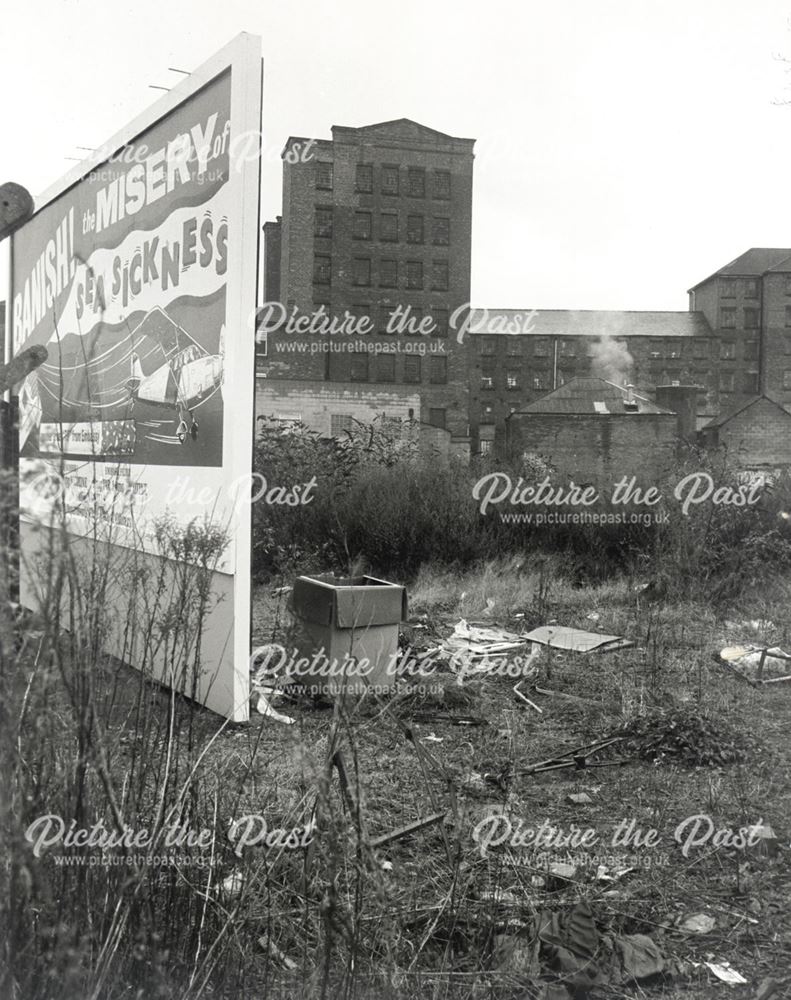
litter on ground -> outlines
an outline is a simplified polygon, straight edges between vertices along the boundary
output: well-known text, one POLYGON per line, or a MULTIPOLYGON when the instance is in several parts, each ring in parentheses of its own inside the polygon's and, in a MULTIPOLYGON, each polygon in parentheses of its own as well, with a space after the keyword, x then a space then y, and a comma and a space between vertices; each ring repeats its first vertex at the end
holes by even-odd
POLYGON ((559 626, 541 626, 523 636, 523 640, 537 643, 561 650, 584 653, 593 651, 600 652, 608 652, 618 649, 630 647, 634 645, 632 641, 619 636, 596 633, 574 628, 559 626))

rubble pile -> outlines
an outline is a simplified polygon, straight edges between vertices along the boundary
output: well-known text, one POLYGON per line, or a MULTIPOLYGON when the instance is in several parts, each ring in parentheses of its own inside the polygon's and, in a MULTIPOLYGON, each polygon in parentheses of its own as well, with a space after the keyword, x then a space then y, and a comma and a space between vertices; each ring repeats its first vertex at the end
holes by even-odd
POLYGON ((720 765, 741 762, 761 747, 760 741, 753 735, 737 728, 726 720, 715 717, 694 707, 685 707, 669 709, 655 709, 624 724, 614 733, 625 738, 624 747, 643 759, 681 763, 690 766, 720 765))

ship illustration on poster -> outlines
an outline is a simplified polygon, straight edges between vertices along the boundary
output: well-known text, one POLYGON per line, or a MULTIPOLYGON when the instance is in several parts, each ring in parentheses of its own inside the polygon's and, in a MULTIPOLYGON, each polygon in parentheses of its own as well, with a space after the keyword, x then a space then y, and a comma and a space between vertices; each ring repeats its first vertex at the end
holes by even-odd
POLYGON ((64 337, 57 352, 24 384, 20 400, 21 450, 25 456, 51 457, 55 454, 100 459, 122 455, 135 464, 217 466, 221 464, 225 290, 208 301, 182 300, 172 303, 168 311, 156 305, 133 326, 100 327, 85 337, 64 337), (191 323, 200 331, 194 335, 187 330, 191 323))
MULTIPOLYGON (((131 357, 131 373, 126 385, 129 394, 131 411, 138 401, 174 411, 177 415, 176 437, 183 445, 188 435, 193 440, 197 440, 199 427, 193 409, 213 396, 221 387, 223 371, 223 354, 211 355, 199 345, 161 309, 155 308, 148 313, 136 332, 158 342, 165 360, 148 375, 144 372, 139 354, 134 352, 131 357)), ((220 335, 220 352, 224 340, 220 335)))

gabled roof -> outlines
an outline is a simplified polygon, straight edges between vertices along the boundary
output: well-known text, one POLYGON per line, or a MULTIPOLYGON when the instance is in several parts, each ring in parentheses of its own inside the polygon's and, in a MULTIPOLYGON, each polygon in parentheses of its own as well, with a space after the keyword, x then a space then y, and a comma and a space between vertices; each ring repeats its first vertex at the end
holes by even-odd
POLYGON ((676 311, 557 310, 500 309, 472 308, 468 333, 481 335, 494 334, 561 337, 586 336, 593 338, 622 337, 629 336, 674 337, 711 336, 712 332, 703 312, 676 311))
POLYGON ((751 248, 689 289, 691 292, 716 277, 758 277, 770 271, 791 271, 791 248, 751 248))
POLYGON ((645 397, 633 393, 634 400, 637 404, 637 409, 629 409, 624 405, 627 398, 627 389, 605 379, 594 377, 577 377, 518 410, 517 414, 586 414, 601 415, 624 414, 663 414, 672 415, 671 411, 659 407, 645 397))
MULTIPOLYGON (((401 118, 355 128, 354 131, 362 133, 373 133, 391 135, 406 135, 416 136, 421 134, 450 140, 456 137, 424 125, 408 118, 401 118)), ((347 126, 333 126, 333 129, 338 128, 350 128, 347 126)))
POLYGON ((791 413, 775 398, 767 393, 761 393, 753 396, 731 408, 725 411, 704 425, 703 429, 710 429, 719 428, 739 414, 764 399, 779 409, 785 414, 791 417, 791 413))

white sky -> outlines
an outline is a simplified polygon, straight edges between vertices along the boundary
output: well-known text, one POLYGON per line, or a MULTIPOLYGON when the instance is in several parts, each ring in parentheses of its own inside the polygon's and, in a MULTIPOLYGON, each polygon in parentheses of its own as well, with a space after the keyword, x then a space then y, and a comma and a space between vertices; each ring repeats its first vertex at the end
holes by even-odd
POLYGON ((791 104, 791 78, 777 54, 791 55, 791 0, 571 0, 558 4, 528 0, 401 0, 396 4, 375 4, 368 0, 135 0, 33 0, 5 5, 0 42, 3 130, 0 180, 17 180, 37 195, 71 167, 79 146, 98 147, 160 95, 147 84, 171 85, 182 78, 167 68, 194 69, 241 30, 262 35, 265 65, 262 216, 270 219, 280 211, 280 151, 289 133, 329 138, 332 124, 357 126, 406 116, 447 133, 477 139, 474 191, 472 300, 480 307, 687 309, 686 288, 751 246, 791 245, 791 104))

